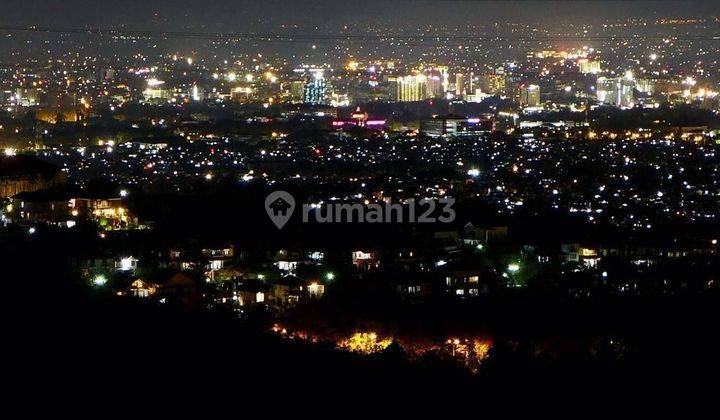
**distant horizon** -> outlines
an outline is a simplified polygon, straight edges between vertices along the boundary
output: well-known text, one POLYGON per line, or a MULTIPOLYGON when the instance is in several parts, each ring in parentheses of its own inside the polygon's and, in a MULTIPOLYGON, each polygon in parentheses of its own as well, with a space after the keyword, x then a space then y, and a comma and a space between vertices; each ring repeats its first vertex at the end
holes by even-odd
POLYGON ((388 1, 370 0, 350 5, 346 2, 322 0, 301 1, 289 0, 271 0, 260 2, 244 0, 219 0, 208 2, 198 2, 186 0, 170 1, 149 1, 129 0, 113 3, 83 0, 64 0, 29 1, 7 0, 0 16, 0 25, 39 25, 53 27, 115 27, 119 25, 134 29, 180 30, 203 27, 209 30, 254 30, 281 25, 297 25, 322 27, 349 24, 391 24, 403 29, 428 25, 454 25, 487 24, 499 19, 509 21, 547 23, 557 22, 589 23, 607 20, 633 18, 655 19, 665 17, 707 17, 720 14, 720 6, 714 1, 627 1, 611 0, 542 2, 530 0, 521 1, 427 0, 402 0, 388 1))

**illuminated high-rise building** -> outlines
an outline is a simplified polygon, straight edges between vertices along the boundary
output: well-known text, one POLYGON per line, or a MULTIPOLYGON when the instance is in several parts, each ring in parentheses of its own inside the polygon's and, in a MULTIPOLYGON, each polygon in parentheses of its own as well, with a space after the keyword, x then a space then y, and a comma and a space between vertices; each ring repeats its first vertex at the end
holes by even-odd
POLYGON ((290 83, 289 93, 290 91, 291 100, 294 102, 302 102, 304 99, 304 93, 306 84, 305 80, 295 80, 290 83))
POLYGON ((466 75, 462 73, 456 73, 455 78, 455 92, 456 96, 464 96, 467 90, 466 81, 466 75))
POLYGON ((100 68, 98 71, 98 80, 102 82, 111 81, 115 78, 115 70, 111 68, 100 68))
POLYGON ((441 97, 444 93, 449 91, 450 87, 450 79, 449 75, 448 68, 447 66, 441 66, 437 67, 437 69, 440 73, 442 92, 439 93, 441 97))
POLYGON ((655 92, 655 81, 651 79, 644 78, 636 79, 635 88, 640 92, 645 93, 652 96, 655 92))
POLYGON ((33 106, 38 104, 39 100, 39 94, 38 89, 34 88, 16 88, 15 98, 16 104, 20 106, 33 106))
POLYGON ((304 88, 303 102, 308 104, 319 105, 327 104, 327 86, 323 71, 318 70, 314 72, 305 85, 304 88))
POLYGON ((398 102, 414 102, 424 100, 428 98, 428 91, 427 76, 420 74, 418 75, 414 75, 402 77, 394 77, 389 79, 391 97, 398 102))
POLYGON ((597 74, 601 72, 601 66, 599 61, 595 60, 585 59, 586 58, 578 60, 578 64, 580 73, 587 74, 597 74))
POLYGON ((611 78, 601 77, 597 79, 596 86, 596 94, 598 102, 603 103, 613 103, 612 97, 616 97, 616 85, 619 79, 615 78, 611 78))
POLYGON ((521 106, 526 107, 536 107, 540 105, 540 86, 532 84, 528 85, 523 84, 520 88, 520 102, 521 106))
POLYGON ((190 98, 194 101, 201 101, 205 100, 206 96, 206 92, 205 89, 194 84, 190 90, 190 98))
POLYGON ((505 89, 506 85, 506 79, 504 75, 496 74, 488 74, 479 76, 478 81, 478 86, 480 90, 484 93, 493 95, 503 93, 505 89))
POLYGON ((598 102, 623 108, 632 107, 634 102, 634 92, 635 82, 631 75, 627 75, 623 78, 609 78, 601 77, 597 79, 596 94, 598 102))
POLYGON ((433 98, 440 98, 444 96, 445 88, 444 80, 441 75, 433 74, 426 77, 427 89, 427 93, 428 97, 433 98))
POLYGON ((164 88, 165 82, 155 79, 148 79, 147 82, 147 88, 143 91, 143 95, 146 101, 161 100, 170 100, 172 97, 172 90, 164 88))

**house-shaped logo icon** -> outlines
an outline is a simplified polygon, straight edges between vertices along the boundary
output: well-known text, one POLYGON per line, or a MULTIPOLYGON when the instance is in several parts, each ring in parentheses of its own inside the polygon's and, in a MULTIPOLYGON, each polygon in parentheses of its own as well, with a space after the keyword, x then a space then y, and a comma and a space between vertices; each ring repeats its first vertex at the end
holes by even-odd
POLYGON ((274 216, 286 216, 287 212, 292 206, 286 200, 279 196, 275 201, 268 206, 272 209, 274 216))
POLYGON ((295 208, 295 201, 292 195, 284 191, 276 191, 270 194, 269 194, 265 201, 265 207, 269 217, 278 228, 278 229, 282 229, 292 216, 295 208))

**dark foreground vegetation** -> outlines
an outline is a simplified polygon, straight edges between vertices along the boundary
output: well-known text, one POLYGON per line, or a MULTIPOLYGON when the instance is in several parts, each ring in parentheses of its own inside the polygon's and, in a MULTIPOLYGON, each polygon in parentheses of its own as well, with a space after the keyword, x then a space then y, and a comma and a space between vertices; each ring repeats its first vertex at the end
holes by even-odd
MULTIPOLYGON (((350 386, 363 386, 366 391, 388 386, 399 391, 420 388, 431 391, 479 392, 485 390, 521 392, 525 389, 547 390, 545 386, 590 386, 612 391, 637 387, 695 385, 712 378, 718 366, 717 315, 720 296, 709 292, 679 296, 604 298, 592 301, 575 302, 539 296, 503 297, 448 309, 440 304, 415 307, 401 314, 386 309, 383 315, 398 318, 395 328, 427 329, 430 334, 451 325, 479 329, 494 336, 494 347, 477 374, 440 357, 428 357, 410 361, 398 346, 391 346, 377 355, 363 356, 337 351, 333 345, 282 339, 270 333, 261 317, 244 322, 227 313, 202 311, 190 312, 108 296, 76 283, 63 263, 50 257, 37 262, 38 251, 50 256, 49 250, 20 246, 10 249, 3 257, 10 284, 18 285, 4 295, 12 310, 10 332, 15 367, 23 370, 21 382, 36 390, 49 387, 55 392, 81 389, 106 393, 131 379, 140 384, 132 386, 156 393, 179 387, 195 391, 233 392, 249 385, 257 391, 267 386, 314 394, 317 384, 335 392, 350 386), (581 341, 594 343, 591 352, 574 344, 581 341)), ((333 312, 347 318, 359 310, 341 298, 315 310, 326 316, 333 312)), ((367 306, 363 317, 372 323, 367 306)))

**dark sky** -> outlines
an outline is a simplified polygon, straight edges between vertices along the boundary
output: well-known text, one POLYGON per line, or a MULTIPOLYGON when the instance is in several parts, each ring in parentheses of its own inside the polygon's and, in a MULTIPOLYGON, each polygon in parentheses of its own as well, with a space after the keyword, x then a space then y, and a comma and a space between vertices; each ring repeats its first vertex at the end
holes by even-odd
POLYGON ((0 25, 26 25, 33 24, 56 27, 72 27, 85 26, 103 27, 124 24, 137 29, 152 29, 177 30, 192 27, 240 31, 249 27, 254 29, 264 21, 271 23, 295 23, 317 25, 338 25, 350 22, 385 22, 401 27, 432 23, 458 24, 508 19, 516 21, 585 20, 601 17, 620 18, 630 16, 643 16, 647 17, 720 15, 720 0, 658 1, 547 1, 413 0, 264 0, 46 0, 0 0, 0 25))

